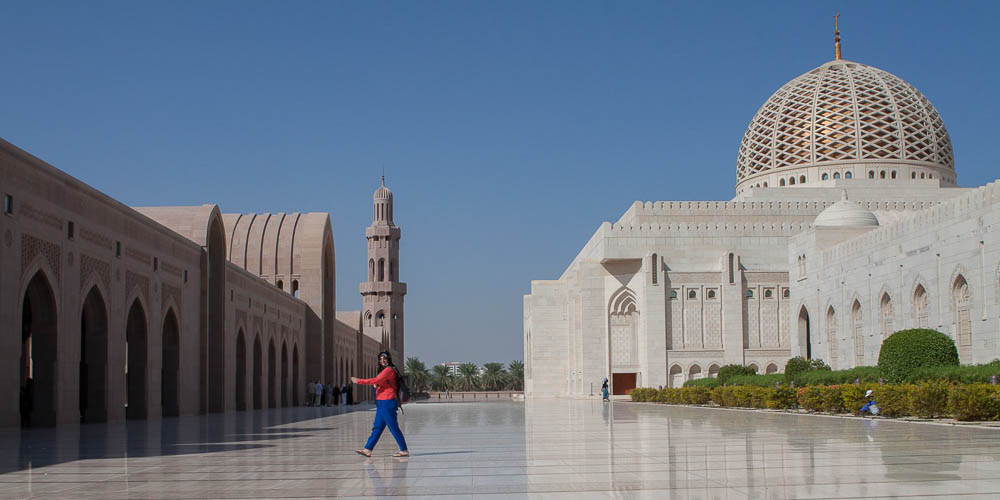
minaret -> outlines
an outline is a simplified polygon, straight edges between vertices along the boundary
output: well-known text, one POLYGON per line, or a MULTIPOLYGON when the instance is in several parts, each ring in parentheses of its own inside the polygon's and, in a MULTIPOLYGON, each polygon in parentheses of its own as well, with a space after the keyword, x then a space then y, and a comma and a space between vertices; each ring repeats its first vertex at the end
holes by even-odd
POLYGON ((367 281, 360 285, 360 292, 363 298, 362 327, 369 337, 381 339, 382 348, 391 352, 395 363, 400 366, 405 362, 404 353, 404 311, 403 304, 406 291, 406 284, 399 281, 399 244, 401 231, 393 222, 393 193, 386 187, 383 175, 381 185, 373 194, 373 223, 366 229, 367 249, 367 281))

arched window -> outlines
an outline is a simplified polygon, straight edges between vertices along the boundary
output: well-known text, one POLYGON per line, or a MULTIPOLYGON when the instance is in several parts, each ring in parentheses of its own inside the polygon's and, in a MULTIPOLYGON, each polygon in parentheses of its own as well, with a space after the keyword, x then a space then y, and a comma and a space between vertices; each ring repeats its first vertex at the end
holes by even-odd
POLYGON ((885 170, 881 170, 879 174, 880 179, 886 179, 886 172, 885 170))
POLYGON ((372 321, 372 314, 370 311, 365 314, 365 322, 366 326, 373 326, 372 321))
POLYGON ((388 271, 389 275, 389 281, 395 281, 395 262, 394 260, 390 260, 388 271))
POLYGON ((780 187, 784 187, 786 185, 785 180, 783 178, 779 180, 779 185, 780 187))
POLYGON ((688 291, 688 298, 691 299, 696 299, 697 297, 697 295, 696 290, 691 289, 691 290, 688 291))
POLYGON ((913 300, 916 326, 919 328, 927 328, 929 323, 928 317, 929 315, 929 301, 926 291, 922 285, 917 285, 914 294, 913 300))
POLYGON ((926 174, 922 172, 920 174, 920 179, 925 179, 926 174))
POLYGON ((707 298, 710 299, 715 299, 716 297, 716 291, 714 290, 709 290, 707 293, 707 298))
POLYGON ((754 297, 754 293, 753 290, 748 289, 745 293, 745 297, 749 299, 754 297))
POLYGON ((833 179, 840 179, 841 177, 841 176, 840 172, 835 172, 833 175, 833 179))
POLYGON ((829 174, 827 173, 823 173, 821 179, 824 181, 829 180, 829 174))
POLYGON ((298 298, 299 296, 299 284, 298 280, 292 280, 292 286, 291 293, 292 293, 294 297, 298 298))
POLYGON ((862 307, 859 301, 855 300, 852 307, 853 332, 854 352, 854 366, 860 366, 864 365, 864 336, 863 334, 864 328, 862 307))
POLYGON ((763 187, 766 188, 768 187, 768 182, 765 181, 763 184, 763 187))
POLYGON ((916 179, 916 172, 911 172, 911 179, 916 179))
POLYGON ((658 284, 658 259, 657 254, 653 253, 651 257, 652 284, 654 285, 658 284))
POLYGON ((764 298, 768 299, 772 298, 773 294, 772 290, 770 289, 766 289, 764 293, 764 298))
POLYGON ((888 293, 883 293, 883 294, 880 300, 880 322, 882 339, 884 340, 894 332, 893 327, 893 309, 891 299, 888 293))
POLYGON ((284 287, 283 280, 278 280, 276 284, 276 285, 279 289, 280 290, 284 290, 284 287))
POLYGON ((384 320, 385 316, 384 312, 380 311, 376 316, 375 321, 375 326, 384 326, 384 320))
POLYGON ((806 181, 806 177, 805 175, 801 175, 799 178, 799 183, 805 183, 806 181))
POLYGON ((868 178, 871 179, 875 179, 875 172, 874 170, 870 170, 868 173, 868 178))
POLYGON ((955 321, 956 342, 959 352, 960 360, 966 363, 971 353, 972 340, 971 323, 971 303, 970 288, 965 277, 959 274, 954 281, 952 287, 952 294, 953 298, 952 303, 955 321))
POLYGON ((783 291, 783 298, 790 298, 790 289, 786 288, 783 291))
POLYGON ((734 285, 735 281, 735 266, 734 268, 735 261, 733 253, 729 253, 728 258, 729 283, 734 285))
POLYGON ((852 179, 853 175, 852 172, 849 171, 844 174, 845 179, 852 179))
POLYGON ((837 344, 838 328, 835 309, 831 306, 828 309, 826 317, 826 336, 829 352, 829 364, 831 368, 836 369, 837 361, 837 344))
POLYGON ((890 175, 891 179, 896 179, 897 177, 897 171, 893 170, 890 175))
POLYGON ((369 281, 375 281, 376 276, 375 269, 375 263, 374 259, 370 259, 369 262, 369 281))
POLYGON ((677 289, 671 289, 669 297, 672 299, 677 299, 678 297, 678 293, 677 289))
POLYGON ((378 267, 377 265, 378 273, 378 281, 385 281, 385 259, 381 257, 378 261, 378 267))
POLYGON ((795 185, 796 181, 794 177, 790 177, 788 181, 788 184, 791 185, 795 185))
POLYGON ((751 363, 748 367, 756 374, 759 370, 758 366, 754 363, 751 363))
POLYGON ((772 374, 777 373, 778 368, 777 367, 774 363, 771 363, 766 366, 765 370, 765 374, 772 374))

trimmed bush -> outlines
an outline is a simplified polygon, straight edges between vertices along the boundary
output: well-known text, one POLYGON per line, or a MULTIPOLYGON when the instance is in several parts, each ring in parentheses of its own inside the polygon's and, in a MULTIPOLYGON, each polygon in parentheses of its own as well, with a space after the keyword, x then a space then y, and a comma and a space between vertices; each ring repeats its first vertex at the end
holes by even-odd
POLYGON ((772 388, 778 383, 785 384, 784 374, 768 374, 766 375, 743 375, 731 377, 728 381, 728 385, 741 385, 761 387, 772 388))
POLYGON ((711 388, 719 386, 721 384, 718 378, 713 378, 712 377, 686 381, 683 385, 683 387, 702 387, 711 388))
POLYGON ((797 402, 797 395, 795 389, 786 385, 770 390, 766 397, 765 406, 770 409, 790 409, 795 407, 797 402))
POLYGON ((808 386, 798 390, 797 395, 798 405, 802 408, 812 412, 822 411, 824 400, 824 386, 808 386))
POLYGON ((910 396, 910 409, 912 414, 918 416, 925 418, 930 418, 942 416, 948 413, 948 403, 951 387, 949 383, 941 381, 928 381, 913 386, 910 396))
POLYGON ((902 382, 913 376, 917 370, 925 367, 948 366, 958 366, 959 362, 957 350, 951 338, 940 332, 928 329, 910 329, 898 331, 887 338, 882 344, 879 355, 878 366, 882 376, 890 383, 897 383, 902 382))
POLYGON ((818 385, 854 384, 857 379, 864 383, 877 383, 880 376, 878 367, 870 366, 862 366, 846 370, 839 370, 835 371, 827 370, 814 370, 798 374, 793 380, 797 386, 818 385))
POLYGON ((787 361, 784 370, 784 377, 789 381, 793 380, 796 375, 803 372, 808 372, 811 368, 811 362, 804 357, 798 356, 792 358, 787 361))
POLYGON ((995 386, 984 384, 955 385, 951 390, 949 405, 956 420, 965 421, 1000 420, 1000 386, 995 386))
POLYGON ((750 367, 737 364, 729 364, 721 367, 718 373, 717 377, 720 385, 725 385, 732 376, 749 376, 756 375, 756 372, 750 367))
POLYGON ((881 410, 881 415, 888 417, 906 416, 910 414, 912 385, 904 384, 899 385, 888 385, 875 387, 873 395, 877 405, 881 410))
POLYGON ((987 364, 956 366, 932 366, 919 368, 913 371, 904 381, 909 382, 917 382, 933 380, 943 380, 958 383, 990 383, 992 375, 1000 375, 1000 360, 995 360, 987 364))
POLYGON ((860 385, 850 384, 841 386, 841 393, 842 405, 845 411, 853 413, 857 413, 867 400, 864 396, 866 391, 874 388, 870 385, 860 385))
POLYGON ((824 390, 822 392, 822 408, 824 412, 839 413, 844 411, 841 386, 834 385, 832 386, 823 386, 824 390))
POLYGON ((657 395, 657 389, 647 388, 637 388, 630 391, 631 400, 637 402, 649 402, 654 400, 657 395))

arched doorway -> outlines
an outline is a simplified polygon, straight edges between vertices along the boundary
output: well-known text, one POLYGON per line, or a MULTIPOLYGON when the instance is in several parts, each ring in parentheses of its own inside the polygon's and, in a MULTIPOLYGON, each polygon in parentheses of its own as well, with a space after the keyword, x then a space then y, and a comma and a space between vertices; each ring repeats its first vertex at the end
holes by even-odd
POLYGON ((670 387, 674 388, 678 388, 683 386, 684 380, 684 375, 681 366, 675 364, 670 368, 669 375, 669 379, 670 387))
POLYGON ((172 307, 167 313, 163 323, 162 340, 162 363, 161 394, 162 416, 172 417, 179 415, 179 376, 180 360, 179 331, 178 321, 172 307))
POLYGON ((929 324, 929 300, 925 288, 921 285, 917 285, 915 290, 913 299, 916 328, 927 328, 929 324))
POLYGON ((281 358, 281 406, 285 407, 289 406, 288 391, 288 352, 286 343, 282 341, 281 358))
POLYGON ((87 423, 107 421, 106 386, 108 335, 108 317, 106 304, 102 295, 95 285, 89 292, 84 300, 81 317, 80 361, 79 378, 79 407, 81 422, 87 423))
POLYGON ((263 369, 262 348, 259 333, 255 338, 253 350, 253 382, 252 386, 253 394, 253 409, 262 409, 262 383, 263 369))
POLYGON ((622 287, 611 299, 609 303, 608 328, 609 337, 608 341, 611 372, 611 390, 614 395, 628 395, 638 384, 639 361, 637 328, 639 313, 635 296, 629 289, 622 287))
POLYGON ((809 316, 808 312, 805 306, 801 306, 798 319, 798 326, 800 347, 804 349, 804 354, 806 359, 811 359, 811 336, 809 316))
POLYGON ((703 378, 702 369, 698 364, 693 364, 689 369, 688 380, 697 380, 703 378))
POLYGON ((56 422, 55 406, 57 343, 57 310, 53 291, 49 281, 42 271, 38 271, 29 282, 25 290, 22 306, 21 350, 20 363, 20 380, 21 392, 20 405, 22 426, 54 426, 56 422))
POLYGON ((881 336, 883 341, 890 336, 894 332, 893 315, 893 307, 891 298, 888 293, 883 293, 883 294, 880 300, 880 316, 881 336))
POLYGON ((243 411, 247 409, 246 386, 246 349, 244 332, 241 328, 238 332, 236 347, 236 374, 235 378, 236 394, 236 410, 243 411))
POLYGON ((272 338, 269 342, 268 353, 268 408, 273 408, 277 407, 276 390, 278 384, 276 364, 276 352, 274 342, 272 338))
POLYGON ((207 317, 208 321, 207 330, 203 331, 202 347, 207 349, 207 359, 203 358, 202 375, 202 398, 207 398, 202 405, 202 412, 221 412, 225 411, 225 337, 225 286, 226 246, 225 231, 220 217, 216 215, 209 221, 207 270, 204 274, 207 278, 208 304, 207 317))
POLYGON ((955 328, 956 342, 960 359, 963 363, 967 363, 971 362, 972 350, 971 313, 971 301, 970 290, 966 279, 962 275, 958 275, 952 285, 953 305, 955 328))
POLYGON ((292 403, 294 407, 300 405, 298 396, 300 388, 299 385, 299 358, 297 345, 293 347, 292 362, 292 403))
POLYGON ((127 318, 125 339, 126 409, 126 419, 141 419, 146 417, 146 382, 147 360, 147 324, 145 311, 139 300, 135 299, 129 309, 127 318))

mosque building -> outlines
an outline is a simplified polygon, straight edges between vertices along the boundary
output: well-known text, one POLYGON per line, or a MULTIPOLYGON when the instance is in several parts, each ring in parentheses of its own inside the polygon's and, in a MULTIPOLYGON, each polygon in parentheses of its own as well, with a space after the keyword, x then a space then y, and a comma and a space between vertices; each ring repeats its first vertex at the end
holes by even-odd
POLYGON ((835 36, 835 58, 789 81, 765 101, 749 124, 738 148, 736 194, 730 201, 635 201, 615 223, 604 222, 557 280, 535 280, 523 301, 525 388, 527 396, 580 396, 594 394, 607 376, 615 394, 625 394, 634 387, 678 387, 688 380, 714 376, 726 364, 747 365, 762 373, 781 372, 787 359, 796 356, 823 360, 835 370, 876 364, 881 342, 895 330, 927 326, 954 338, 962 363, 984 363, 1000 357, 1000 247, 995 228, 1000 222, 1000 186, 995 182, 976 188, 958 188, 952 145, 943 121, 930 101, 913 86, 891 73, 842 58, 838 29, 835 36))
MULTIPOLYGON (((7 368, 0 376, 0 427, 68 425, 294 406, 305 403, 307 381, 350 385, 349 376, 370 377, 376 375, 376 354, 386 348, 403 359, 403 297, 407 286, 397 280, 400 230, 392 221, 392 193, 383 185, 373 194, 373 224, 366 230, 370 255, 389 268, 360 285, 367 316, 379 318, 377 325, 362 326, 362 311, 336 311, 336 275, 333 231, 329 213, 222 213, 217 205, 170 207, 129 207, 0 139, 0 190, 4 199, 0 219, 0 365, 7 368)), ((354 400, 374 399, 368 391, 354 389, 354 400)))

